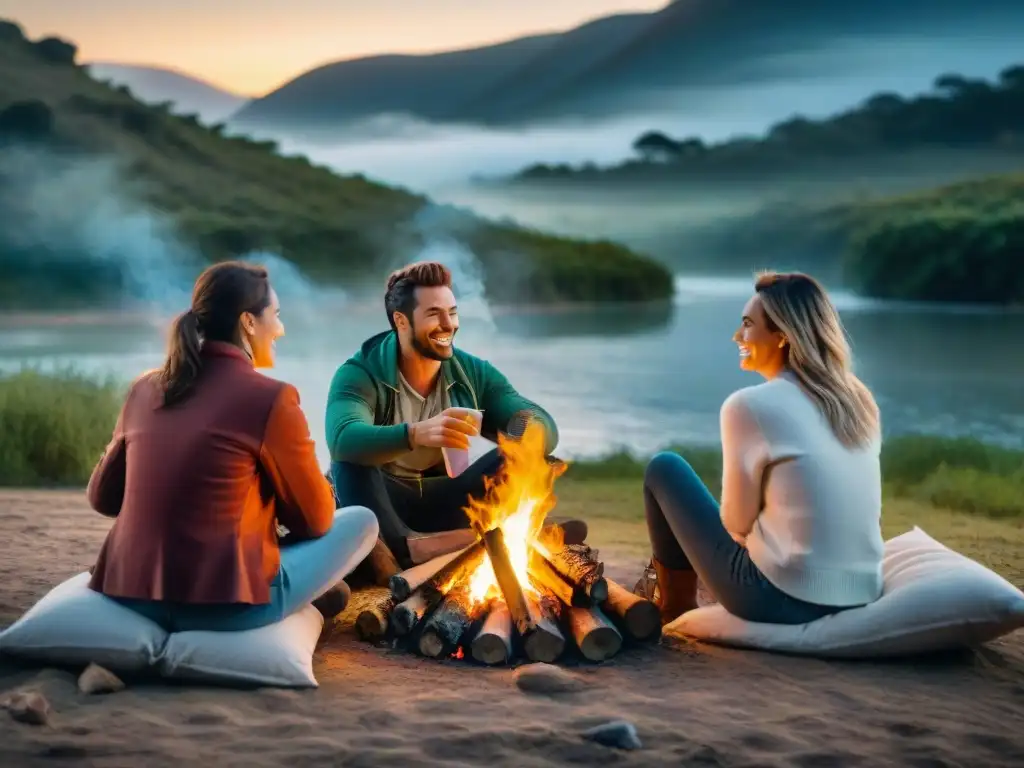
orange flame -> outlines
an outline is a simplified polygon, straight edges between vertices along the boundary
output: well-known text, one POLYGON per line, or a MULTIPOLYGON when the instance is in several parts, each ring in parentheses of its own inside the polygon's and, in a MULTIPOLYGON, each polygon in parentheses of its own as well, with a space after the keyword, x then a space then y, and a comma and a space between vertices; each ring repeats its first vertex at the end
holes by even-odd
MULTIPOLYGON (((501 528, 514 572, 524 593, 538 594, 530 578, 528 566, 530 547, 543 526, 546 516, 555 505, 554 482, 565 470, 565 465, 550 465, 546 459, 544 427, 536 422, 530 422, 520 440, 499 435, 498 446, 505 459, 503 470, 495 477, 487 481, 487 491, 483 500, 471 499, 465 510, 471 522, 487 530, 497 527, 501 528)), ((501 595, 490 559, 486 558, 469 578, 470 599, 478 603, 501 595)))

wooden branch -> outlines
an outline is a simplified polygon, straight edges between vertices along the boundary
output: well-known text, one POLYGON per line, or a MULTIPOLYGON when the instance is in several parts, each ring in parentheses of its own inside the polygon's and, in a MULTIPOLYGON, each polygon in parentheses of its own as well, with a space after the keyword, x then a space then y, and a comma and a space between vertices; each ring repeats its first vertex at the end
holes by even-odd
POLYGON ((404 636, 410 633, 422 619, 425 614, 441 599, 441 594, 433 590, 424 590, 420 589, 401 603, 395 605, 390 616, 390 623, 395 636, 404 636))
POLYGON ((568 623, 577 646, 584 657, 591 661, 603 661, 618 653, 622 645, 622 636, 613 623, 596 607, 589 608, 569 607, 568 623))
POLYGON ((573 604, 576 590, 574 584, 569 583, 535 547, 531 547, 529 561, 530 576, 534 582, 550 591, 566 605, 573 604))
POLYGON ((433 658, 447 657, 457 650, 461 640, 472 622, 473 607, 468 588, 464 586, 458 586, 449 591, 428 618, 418 639, 417 648, 422 655, 433 658))
POLYGON ((401 570, 396 558, 386 544, 379 538, 366 560, 369 564, 375 586, 388 586, 389 578, 401 570))
POLYGON ((369 586, 388 587, 390 577, 401 570, 396 558, 386 544, 379 537, 369 555, 344 579, 353 589, 369 586))
POLYGON ((608 597, 603 606, 606 613, 631 639, 642 641, 653 639, 660 635, 662 627, 659 610, 655 604, 629 591, 615 582, 607 579, 608 597))
POLYGON ((425 583, 422 588, 435 590, 443 594, 447 592, 462 581, 468 578, 483 562, 486 555, 484 543, 479 539, 458 553, 456 557, 452 560, 425 583))
POLYGON ((510 612, 502 600, 494 600, 491 605, 490 610, 478 633, 471 643, 471 655, 476 661, 490 665, 502 664, 510 662, 512 657, 512 621, 510 612))
POLYGON ((390 594, 384 593, 370 605, 362 610, 357 617, 355 624, 355 628, 360 638, 364 640, 372 640, 382 637, 387 634, 389 626, 389 618, 394 607, 394 601, 390 594))
POLYGON ((389 580, 389 587, 396 602, 404 601, 417 589, 435 576, 454 560, 460 556, 461 552, 454 552, 440 556, 421 564, 392 575, 389 580))
POLYGON ((558 626, 558 617, 560 610, 560 602, 552 595, 539 598, 530 595, 527 599, 530 621, 526 631, 520 633, 523 641, 523 651, 531 661, 537 662, 554 663, 565 651, 566 641, 558 626))
POLYGON ((418 565, 443 555, 461 551, 471 544, 476 538, 476 533, 468 528, 428 533, 420 533, 406 538, 406 543, 412 563, 418 565))
POLYGON ((521 635, 530 625, 529 609, 522 590, 511 563, 501 527, 497 527, 485 532, 478 531, 494 571, 495 577, 511 616, 513 624, 521 635))
POLYGON ((558 537, 550 534, 544 528, 534 545, 535 549, 548 560, 555 569, 559 573, 570 583, 576 585, 583 598, 578 597, 573 604, 578 605, 600 604, 607 599, 607 583, 603 576, 604 564, 596 559, 594 550, 587 545, 559 546, 550 546, 558 541, 558 537))

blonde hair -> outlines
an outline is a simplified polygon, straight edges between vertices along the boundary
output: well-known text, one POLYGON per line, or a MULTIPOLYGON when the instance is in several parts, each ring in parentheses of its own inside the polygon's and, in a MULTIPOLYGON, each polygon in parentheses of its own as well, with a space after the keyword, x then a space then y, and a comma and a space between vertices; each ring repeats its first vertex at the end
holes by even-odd
POLYGON ((755 290, 760 299, 771 329, 781 332, 786 338, 786 365, 828 421, 838 440, 849 447, 861 447, 880 435, 880 418, 878 406, 869 390, 852 372, 852 353, 838 313, 824 289, 813 277, 800 273, 762 272, 756 276, 755 290))

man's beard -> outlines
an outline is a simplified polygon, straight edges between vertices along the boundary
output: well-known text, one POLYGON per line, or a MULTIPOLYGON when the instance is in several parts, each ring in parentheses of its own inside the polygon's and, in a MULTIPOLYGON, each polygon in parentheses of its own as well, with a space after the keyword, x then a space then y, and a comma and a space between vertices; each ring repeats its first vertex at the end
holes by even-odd
POLYGON ((428 359, 442 362, 449 359, 452 356, 454 348, 454 339, 457 329, 453 329, 450 334, 452 338, 452 343, 449 347, 445 348, 445 352, 439 352, 430 344, 429 337, 425 337, 421 340, 416 331, 415 325, 410 320, 412 343, 413 348, 423 357, 428 359))

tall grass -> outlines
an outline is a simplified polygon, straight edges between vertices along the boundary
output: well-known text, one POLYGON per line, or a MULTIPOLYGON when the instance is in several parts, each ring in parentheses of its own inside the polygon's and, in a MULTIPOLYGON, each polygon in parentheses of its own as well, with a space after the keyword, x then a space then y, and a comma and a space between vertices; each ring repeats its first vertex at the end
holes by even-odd
MULTIPOLYGON (((109 438, 123 399, 122 388, 112 381, 98 381, 70 370, 47 375, 31 369, 0 376, 0 486, 55 486, 84 484, 109 438)), ((1024 451, 1003 448, 972 439, 923 436, 906 436, 887 439, 882 450, 882 473, 887 496, 916 500, 938 507, 997 518, 1024 518, 1024 451)), ((572 462, 566 476, 574 482, 597 480, 642 480, 647 459, 620 450, 600 458, 572 462)), ((721 457, 719 448, 674 446, 670 448, 686 458, 716 496, 720 493, 721 457)))
POLYGON ((44 374, 31 369, 12 374, 0 375, 0 486, 55 486, 84 484, 111 435, 122 400, 122 390, 112 382, 97 381, 72 371, 44 374))

